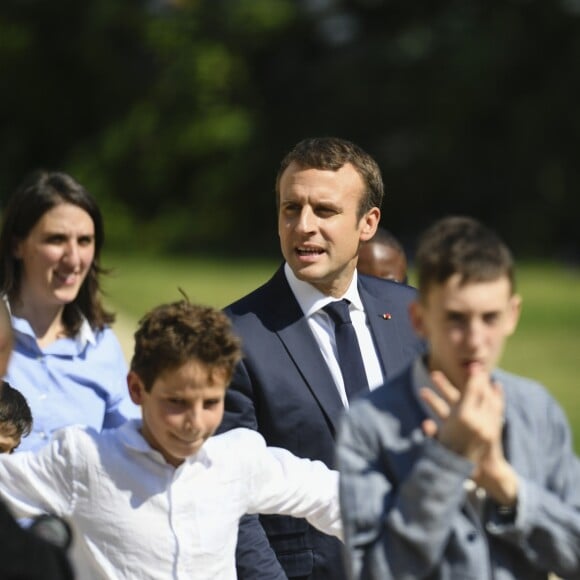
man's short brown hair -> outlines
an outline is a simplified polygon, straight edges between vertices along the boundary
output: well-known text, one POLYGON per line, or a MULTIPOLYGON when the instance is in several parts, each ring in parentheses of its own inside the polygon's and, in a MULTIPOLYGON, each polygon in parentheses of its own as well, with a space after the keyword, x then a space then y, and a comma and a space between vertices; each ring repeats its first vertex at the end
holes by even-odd
POLYGON ((381 207, 384 191, 384 187, 380 169, 376 161, 359 146, 347 140, 334 137, 326 137, 322 138, 309 138, 301 141, 285 156, 280 165, 276 180, 276 193, 278 206, 280 197, 280 184, 281 176, 291 163, 296 163, 300 168, 337 171, 346 164, 350 163, 361 177, 365 186, 358 210, 358 219, 362 218, 365 213, 374 207, 381 207))

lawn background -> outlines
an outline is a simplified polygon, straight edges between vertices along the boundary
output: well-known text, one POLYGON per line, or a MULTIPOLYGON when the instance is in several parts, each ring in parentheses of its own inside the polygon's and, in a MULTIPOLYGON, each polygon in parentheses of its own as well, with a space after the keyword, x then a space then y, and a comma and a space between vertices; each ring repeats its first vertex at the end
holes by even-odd
MULTIPOLYGON (((575 450, 580 451, 580 407, 577 402, 577 375, 580 358, 580 269, 557 264, 520 263, 517 274, 518 292, 523 296, 523 312, 517 332, 510 340, 501 365, 504 369, 534 378, 546 385, 563 406, 571 422, 575 438, 575 450)), ((113 269, 103 284, 107 295, 107 304, 117 312, 118 320, 115 327, 128 358, 132 348, 132 336, 139 318, 148 310, 158 304, 180 299, 180 287, 192 301, 221 308, 263 283, 271 276, 278 264, 274 261, 246 260, 235 261, 196 259, 175 259, 109 254, 104 257, 103 266, 113 269)))

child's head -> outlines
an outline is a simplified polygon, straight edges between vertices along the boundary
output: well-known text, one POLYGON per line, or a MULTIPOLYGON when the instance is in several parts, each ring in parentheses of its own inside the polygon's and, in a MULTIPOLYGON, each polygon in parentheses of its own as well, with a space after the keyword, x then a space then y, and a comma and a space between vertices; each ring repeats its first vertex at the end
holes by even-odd
POLYGON ((27 436, 31 431, 33 419, 30 408, 25 398, 21 392, 11 387, 5 380, 0 383, 0 453, 12 453, 19 445, 22 437, 27 436))
POLYGON ((515 294, 514 267, 510 251, 496 234, 474 219, 466 217, 448 217, 438 221, 421 236, 416 255, 416 265, 418 276, 419 301, 411 306, 411 317, 416 329, 429 343, 429 368, 443 371, 460 390, 470 375, 479 371, 490 372, 498 362, 506 339, 516 328, 522 300, 515 294))
POLYGON ((378 228, 374 236, 368 241, 361 243, 358 256, 357 269, 360 273, 396 281, 403 283, 407 283, 407 261, 405 251, 401 244, 394 235, 384 228, 378 228))
POLYGON ((515 293, 515 282, 513 258, 508 248, 496 234, 474 219, 467 217, 447 217, 438 221, 425 231, 419 240, 415 261, 418 278, 418 289, 422 300, 427 296, 432 286, 443 284, 454 275, 458 275, 461 285, 477 282, 486 282, 505 278, 509 283, 511 293, 515 293))
POLYGON ((176 466, 182 463, 184 459, 196 453, 207 439, 215 432, 223 417, 225 393, 231 379, 235 365, 241 358, 240 340, 233 333, 229 319, 220 311, 210 307, 198 306, 183 300, 178 302, 157 307, 143 318, 135 335, 135 348, 128 380, 129 391, 133 402, 141 406, 143 419, 142 434, 152 447, 160 451, 167 461, 176 466))

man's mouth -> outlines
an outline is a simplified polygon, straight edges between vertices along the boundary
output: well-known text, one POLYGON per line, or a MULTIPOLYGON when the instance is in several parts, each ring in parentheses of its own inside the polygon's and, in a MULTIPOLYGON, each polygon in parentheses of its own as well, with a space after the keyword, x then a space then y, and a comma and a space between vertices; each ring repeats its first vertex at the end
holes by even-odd
POLYGON ((304 257, 321 255, 325 252, 321 248, 305 247, 300 247, 296 248, 296 253, 300 256, 304 256, 304 257))

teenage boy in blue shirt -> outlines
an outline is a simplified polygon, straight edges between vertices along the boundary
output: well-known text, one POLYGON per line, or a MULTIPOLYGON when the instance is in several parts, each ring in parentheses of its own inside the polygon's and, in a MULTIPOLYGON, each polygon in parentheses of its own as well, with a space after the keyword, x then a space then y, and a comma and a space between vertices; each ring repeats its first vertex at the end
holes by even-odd
POLYGON ((338 443, 338 463, 341 474, 341 503, 351 578, 409 580, 414 579, 533 580, 546 579, 551 572, 565 578, 580 578, 580 464, 572 449, 570 429, 562 409, 540 384, 495 368, 507 337, 515 330, 522 302, 514 290, 513 260, 508 249, 494 233, 471 218, 453 217, 439 221, 422 236, 416 256, 420 299, 411 305, 411 317, 416 330, 428 341, 428 352, 389 383, 353 404, 343 423, 338 443))

